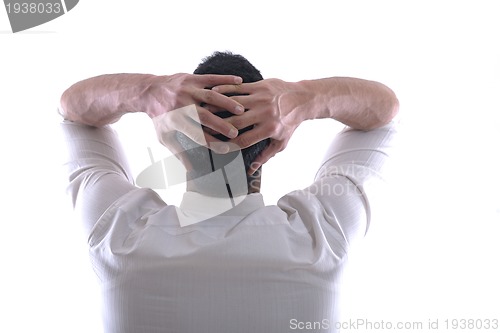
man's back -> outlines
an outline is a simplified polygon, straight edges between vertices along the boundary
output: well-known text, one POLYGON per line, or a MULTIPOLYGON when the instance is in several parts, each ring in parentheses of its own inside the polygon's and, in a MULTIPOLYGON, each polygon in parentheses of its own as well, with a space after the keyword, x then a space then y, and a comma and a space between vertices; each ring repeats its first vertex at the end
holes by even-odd
MULTIPOLYGON (((139 190, 129 195, 135 199, 125 198, 124 208, 118 201, 116 210, 127 211, 127 215, 107 211, 112 221, 101 220, 90 239, 92 261, 102 284, 105 303, 107 332, 118 332, 288 332, 292 321, 323 321, 323 325, 334 322, 335 288, 343 257, 335 255, 330 249, 318 220, 305 224, 300 217, 301 213, 288 206, 285 211, 276 206, 264 207, 260 194, 251 195, 236 207, 221 215, 187 227, 179 227, 175 206, 162 206, 160 200, 151 205, 152 192, 139 190), (142 207, 131 213, 126 207, 142 207)), ((184 197, 183 204, 192 199, 184 197)))

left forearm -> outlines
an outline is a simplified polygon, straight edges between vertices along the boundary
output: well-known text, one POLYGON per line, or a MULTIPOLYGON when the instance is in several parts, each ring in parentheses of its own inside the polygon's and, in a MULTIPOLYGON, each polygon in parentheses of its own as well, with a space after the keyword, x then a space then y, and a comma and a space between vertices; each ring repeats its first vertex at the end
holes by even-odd
POLYGON ((61 97, 61 112, 64 118, 73 121, 97 127, 116 122, 124 113, 144 111, 147 104, 145 101, 145 93, 148 89, 154 76, 146 74, 110 74, 90 78, 76 83, 66 90, 61 97))

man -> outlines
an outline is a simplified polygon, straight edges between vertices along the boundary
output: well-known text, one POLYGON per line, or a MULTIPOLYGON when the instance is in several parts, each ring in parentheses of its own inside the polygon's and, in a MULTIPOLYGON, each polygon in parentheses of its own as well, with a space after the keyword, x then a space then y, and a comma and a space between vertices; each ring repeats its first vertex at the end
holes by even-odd
MULTIPOLYGON (((391 121, 398 111, 398 101, 393 92, 383 84, 354 78, 329 78, 291 83, 276 79, 262 79, 259 72, 243 57, 227 53, 216 53, 201 64, 194 75, 180 74, 161 76, 134 74, 103 75, 79 82, 65 91, 61 99, 62 128, 68 145, 69 192, 87 230, 92 264, 102 286, 105 332, 282 332, 297 331, 336 332, 338 316, 338 284, 351 242, 366 232, 370 217, 370 194, 365 184, 379 175, 394 133, 391 121), (180 207, 168 206, 151 189, 135 187, 122 149, 110 125, 127 112, 144 112, 152 118, 160 141, 175 152, 187 169, 187 189, 180 207), (332 118, 347 125, 332 143, 311 187, 284 195, 276 205, 265 206, 260 192, 260 166, 285 147, 296 128, 306 119, 332 118)), ((291 170, 301 167, 290 164, 291 170)))

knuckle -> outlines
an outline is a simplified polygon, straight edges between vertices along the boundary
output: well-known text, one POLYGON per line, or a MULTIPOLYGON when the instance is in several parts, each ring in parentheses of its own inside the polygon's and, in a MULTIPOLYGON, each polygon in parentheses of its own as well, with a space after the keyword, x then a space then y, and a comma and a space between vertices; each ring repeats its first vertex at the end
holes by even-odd
POLYGON ((251 145, 252 144, 252 140, 251 137, 247 136, 240 136, 242 137, 238 137, 237 142, 238 140, 238 145, 241 147, 247 147, 251 145))
POLYGON ((206 124, 210 119, 209 115, 211 114, 203 112, 198 112, 198 118, 200 123, 202 124, 206 124))
POLYGON ((204 108, 209 111, 209 112, 214 113, 218 111, 216 107, 212 105, 208 104, 204 104, 206 105, 203 105, 203 109, 204 108))
POLYGON ((214 102, 215 98, 215 92, 214 92, 210 90, 204 90, 203 93, 203 100, 208 104, 212 104, 214 102))
POLYGON ((277 146, 277 149, 274 151, 273 156, 277 153, 282 151, 286 148, 287 144, 285 143, 282 144, 277 146))
POLYGON ((230 117, 225 120, 235 127, 239 129, 241 129, 245 127, 244 122, 244 120, 237 117, 230 117))
POLYGON ((278 134, 279 134, 280 130, 280 125, 278 123, 274 122, 270 122, 268 125, 268 131, 274 136, 278 134))

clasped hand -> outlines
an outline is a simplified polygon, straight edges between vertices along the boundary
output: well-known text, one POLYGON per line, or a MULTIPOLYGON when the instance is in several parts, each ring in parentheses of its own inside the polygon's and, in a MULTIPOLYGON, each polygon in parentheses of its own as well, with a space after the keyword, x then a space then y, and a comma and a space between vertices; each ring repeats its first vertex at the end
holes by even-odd
POLYGON ((293 133, 302 120, 295 110, 299 103, 300 94, 295 90, 295 84, 276 79, 268 79, 253 83, 241 83, 241 78, 235 76, 178 74, 168 77, 161 77, 151 90, 152 96, 152 107, 148 112, 153 120, 159 141, 175 154, 183 150, 173 138, 175 131, 180 131, 197 143, 210 148, 218 153, 226 153, 231 150, 245 148, 270 137, 270 144, 255 160, 248 174, 253 174, 259 167, 285 148, 293 133), (224 110, 230 111, 233 115, 223 119, 213 113, 224 110), (214 137, 217 132, 231 139, 225 143, 214 137), (254 125, 252 129, 238 136, 238 130, 254 125))

